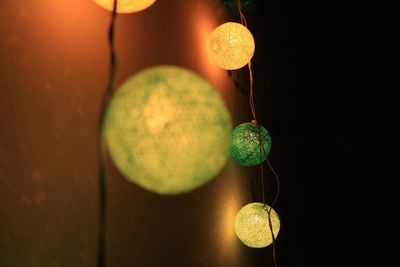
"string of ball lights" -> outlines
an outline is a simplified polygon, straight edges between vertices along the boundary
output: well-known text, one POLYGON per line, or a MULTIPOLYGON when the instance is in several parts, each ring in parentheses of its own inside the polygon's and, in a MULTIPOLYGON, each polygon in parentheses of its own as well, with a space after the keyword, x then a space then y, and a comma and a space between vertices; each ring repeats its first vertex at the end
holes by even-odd
POLYGON ((261 248, 272 244, 273 250, 273 259, 275 267, 277 266, 275 241, 280 229, 280 222, 279 217, 273 208, 276 203, 279 196, 280 186, 279 176, 271 165, 268 158, 271 147, 271 138, 269 132, 258 123, 254 100, 253 85, 254 80, 253 77, 251 61, 255 48, 254 39, 247 26, 247 22, 241 7, 241 0, 235 0, 240 18, 241 24, 229 22, 221 25, 214 30, 210 40, 210 55, 216 65, 227 70, 233 70, 241 68, 247 65, 249 73, 249 81, 250 87, 249 102, 251 111, 253 118, 251 123, 245 123, 241 124, 234 129, 232 133, 231 144, 231 156, 234 161, 240 165, 249 167, 259 165, 261 172, 261 177, 262 203, 251 203, 243 207, 237 214, 235 220, 235 231, 238 238, 246 245, 250 247, 261 248), (264 160, 277 181, 277 192, 271 206, 267 205, 265 198, 264 183, 264 171, 263 164, 264 160))
MULTIPOLYGON (((250 133, 254 133, 254 128, 256 128, 256 132, 259 149, 259 162, 261 174, 261 181, 262 197, 263 203, 252 203, 247 205, 240 210, 236 217, 235 226, 239 239, 242 235, 242 240, 245 244, 249 241, 244 238, 248 235, 247 231, 243 232, 243 228, 252 227, 254 228, 249 231, 259 231, 259 233, 264 233, 264 238, 260 238, 260 240, 249 240, 253 243, 247 243, 248 246, 254 245, 254 247, 262 247, 267 246, 272 243, 273 258, 274 266, 277 267, 276 249, 275 244, 276 235, 278 235, 280 228, 280 222, 279 217, 273 208, 278 199, 280 190, 280 181, 279 177, 269 161, 268 157, 270 153, 271 145, 271 138, 267 130, 258 123, 254 100, 253 85, 254 81, 252 71, 251 58, 246 66, 248 66, 250 90, 249 99, 250 107, 253 118, 251 124, 247 124, 250 133), (277 185, 277 191, 275 197, 270 206, 266 205, 264 186, 264 176, 263 163, 264 159, 276 179, 277 185), (267 223, 271 237, 265 232, 266 227, 265 218, 265 212, 262 211, 266 211, 267 215, 267 223), (243 227, 241 223, 246 222, 253 217, 252 223, 243 227), (264 217, 264 221, 258 219, 264 217)), ((247 22, 241 6, 241 0, 237 0, 237 5, 242 25, 247 28, 247 22)), ((233 130, 234 134, 243 124, 233 130)), ((233 148, 238 147, 233 144, 233 148)), ((232 140, 235 140, 234 135, 233 136, 232 140)))
POLYGON ((241 68, 247 65, 250 73, 250 95, 249 100, 253 119, 251 123, 244 123, 232 130, 230 114, 217 90, 207 81, 192 71, 176 66, 157 66, 143 70, 132 76, 114 93, 116 70, 116 59, 114 43, 114 30, 117 13, 131 13, 143 10, 151 6, 157 0, 94 0, 97 4, 112 12, 108 35, 110 54, 109 79, 101 105, 101 115, 99 123, 100 133, 99 145, 100 153, 100 162, 99 179, 100 184, 99 235, 97 266, 102 267, 106 265, 107 178, 107 160, 109 156, 126 179, 151 192, 163 195, 175 195, 188 192, 202 186, 216 176, 226 164, 229 151, 233 160, 243 166, 261 166, 262 203, 257 202, 246 205, 237 213, 234 224, 236 235, 248 247, 265 247, 272 243, 274 263, 276 267, 275 239, 280 227, 279 217, 273 208, 279 195, 279 178, 268 160, 271 147, 271 138, 267 130, 258 124, 254 102, 251 60, 254 53, 254 39, 247 27, 247 23, 241 8, 241 1, 236 0, 242 24, 229 22, 217 27, 210 38, 210 55, 216 65, 224 69, 232 70, 241 68), (265 202, 263 161, 266 161, 277 180, 278 188, 276 196, 270 207, 265 202), (229 45, 223 44, 230 40, 229 45), (187 117, 194 119, 188 121, 187 117))

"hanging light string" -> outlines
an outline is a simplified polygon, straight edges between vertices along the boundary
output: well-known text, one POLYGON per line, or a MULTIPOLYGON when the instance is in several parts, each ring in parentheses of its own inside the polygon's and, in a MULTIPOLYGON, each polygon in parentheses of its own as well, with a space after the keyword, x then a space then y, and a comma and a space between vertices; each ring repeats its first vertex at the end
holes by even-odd
MULTIPOLYGON (((266 152, 263 145, 260 125, 258 123, 257 119, 255 106, 254 102, 253 85, 254 82, 252 70, 251 59, 248 64, 250 89, 249 100, 250 108, 253 116, 252 125, 257 127, 259 143, 260 147, 260 162, 261 178, 262 196, 263 204, 266 206, 264 184, 264 172, 262 160, 262 156, 265 155, 267 164, 269 168, 273 173, 277 183, 277 192, 273 201, 269 208, 266 209, 268 216, 268 221, 269 227, 272 237, 273 256, 274 266, 276 267, 278 266, 277 262, 276 253, 275 240, 275 236, 272 225, 271 216, 271 211, 278 199, 280 191, 280 181, 279 177, 274 169, 270 163, 266 152)), ((237 0, 237 4, 239 13, 240 14, 241 24, 248 28, 246 19, 242 11, 241 4, 241 0, 237 0)))
POLYGON ((105 142, 103 140, 102 131, 105 115, 106 108, 113 95, 113 92, 116 74, 116 56, 114 42, 114 31, 117 12, 118 1, 114 0, 113 5, 113 10, 111 16, 111 20, 108 32, 108 38, 110 58, 109 74, 109 78, 105 93, 102 98, 99 125, 99 153, 100 151, 99 176, 99 217, 97 263, 98 267, 106 267, 106 231, 107 209, 107 151, 105 142))

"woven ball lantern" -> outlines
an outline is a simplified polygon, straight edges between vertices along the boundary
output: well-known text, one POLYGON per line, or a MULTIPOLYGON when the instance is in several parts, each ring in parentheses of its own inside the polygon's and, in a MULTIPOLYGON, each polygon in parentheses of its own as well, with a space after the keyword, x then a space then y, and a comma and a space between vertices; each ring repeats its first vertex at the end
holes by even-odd
POLYGON ((220 172, 226 163, 229 153, 231 122, 230 115, 220 95, 209 83, 194 72, 176 66, 159 66, 144 70, 128 79, 116 93, 106 111, 103 132, 112 160, 124 176, 130 181, 152 192, 162 194, 173 195, 188 192, 208 182, 220 172))
POLYGON ((218 67, 228 70, 233 70, 241 68, 248 64, 253 56, 255 49, 255 44, 254 39, 250 31, 244 26, 238 23, 229 22, 221 25, 216 28, 211 35, 209 43, 209 53, 212 60, 218 67))
MULTIPOLYGON (((269 223, 268 213, 267 208, 269 211, 270 207, 268 205, 264 205, 263 203, 256 202, 248 204, 239 210, 236 216, 234 225, 236 234, 239 239, 247 246, 254 248, 260 248, 265 247, 272 244, 273 240, 271 231, 269 223)), ((271 224, 275 239, 279 233, 280 227, 280 222, 279 217, 275 211, 276 210, 271 209, 270 213, 271 219, 271 224)))
MULTIPOLYGON (((117 7, 117 13, 132 13, 144 10, 146 9, 152 5, 157 1, 155 0, 118 0, 117 7)), ((112 11, 114 6, 114 0, 94 0, 97 4, 106 9, 110 11, 112 11)))
POLYGON ((246 166, 248 167, 257 165, 261 163, 270 155, 271 147, 271 137, 269 133, 265 128, 260 125, 256 126, 251 123, 243 123, 238 126, 232 131, 231 140, 231 148, 230 146, 231 157, 235 162, 242 166, 246 166), (261 137, 263 148, 263 150, 260 150, 259 133, 258 126, 261 133, 261 137))

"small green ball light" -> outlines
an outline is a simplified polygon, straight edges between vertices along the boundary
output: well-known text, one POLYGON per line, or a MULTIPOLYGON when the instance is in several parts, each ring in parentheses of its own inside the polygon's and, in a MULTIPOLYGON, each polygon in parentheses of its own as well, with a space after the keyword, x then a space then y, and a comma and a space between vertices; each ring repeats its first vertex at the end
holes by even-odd
MULTIPOLYGON (((236 216, 234 225, 236 234, 239 239, 246 245, 253 248, 262 248, 272 244, 273 240, 272 235, 269 224, 268 211, 271 208, 267 205, 265 205, 262 203, 257 202, 248 204, 239 210, 236 216)), ((271 224, 275 239, 279 233, 280 227, 280 222, 279 217, 275 210, 271 209, 270 213, 271 219, 271 224)))
POLYGON ((231 128, 231 120, 230 115, 220 95, 209 83, 194 72, 179 67, 169 66, 159 66, 144 70, 128 79, 115 94, 106 111, 103 129, 103 133, 108 146, 109 153, 116 166, 128 180, 152 192, 169 195, 173 195, 188 192, 203 185, 217 175, 223 168, 227 160, 229 152, 229 140, 231 128))
POLYGON ((231 137, 231 145, 230 150, 232 159, 240 165, 249 167, 257 165, 261 163, 270 155, 271 147, 271 137, 268 131, 263 127, 259 125, 261 133, 261 138, 265 154, 264 152, 260 154, 260 150, 259 133, 257 127, 251 123, 243 123, 236 127, 233 131, 231 137))

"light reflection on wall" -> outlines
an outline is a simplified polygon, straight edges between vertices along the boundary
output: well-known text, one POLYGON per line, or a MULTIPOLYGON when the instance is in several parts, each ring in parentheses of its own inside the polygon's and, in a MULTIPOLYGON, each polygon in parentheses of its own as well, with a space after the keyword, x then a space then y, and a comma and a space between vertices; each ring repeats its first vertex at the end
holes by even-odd
MULTIPOLYGON (((30 33, 35 36, 41 38, 42 44, 51 43, 55 46, 54 49, 63 48, 68 48, 67 52, 73 53, 75 51, 84 48, 95 50, 92 44, 94 41, 87 38, 89 36, 93 36, 93 33, 100 36, 104 32, 108 25, 109 21, 108 17, 104 16, 103 10, 95 8, 96 4, 92 1, 70 0, 62 0, 58 1, 44 0, 40 4, 26 3, 26 5, 32 5, 27 10, 34 10, 35 14, 27 11, 27 16, 36 16, 35 25, 31 25, 37 30, 30 33)), ((106 39, 103 44, 106 45, 106 39)))
POLYGON ((246 97, 242 97, 236 93, 233 79, 228 75, 227 71, 216 66, 212 61, 209 55, 208 49, 209 39, 214 29, 219 25, 227 21, 228 20, 227 16, 228 14, 219 1, 209 1, 197 1, 191 5, 191 9, 185 19, 189 24, 191 30, 185 32, 190 43, 188 45, 195 53, 195 57, 191 61, 191 65, 195 66, 195 70, 201 74, 217 88, 223 97, 227 106, 231 113, 234 122, 238 120, 241 121, 241 118, 245 112, 243 112, 243 107, 247 107, 247 101, 246 97))
POLYGON ((226 171, 226 175, 222 178, 222 183, 223 191, 221 191, 220 198, 216 200, 218 204, 216 204, 217 214, 214 221, 217 236, 215 245, 215 249, 219 255, 218 259, 225 262, 226 266, 236 266, 243 258, 240 241, 236 238, 234 226, 235 217, 237 213, 243 205, 243 203, 249 202, 251 199, 248 180, 245 177, 244 170, 239 168, 236 164, 231 161, 228 164, 226 171))
POLYGON ((216 66, 209 57, 208 46, 210 35, 217 26, 224 22, 221 20, 222 16, 216 16, 215 10, 209 3, 205 4, 198 3, 197 9, 196 9, 191 17, 191 27, 193 31, 194 48, 198 52, 199 71, 220 90, 226 100, 230 101, 232 97, 230 89, 230 80, 226 71, 216 66))

